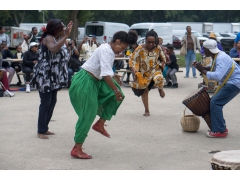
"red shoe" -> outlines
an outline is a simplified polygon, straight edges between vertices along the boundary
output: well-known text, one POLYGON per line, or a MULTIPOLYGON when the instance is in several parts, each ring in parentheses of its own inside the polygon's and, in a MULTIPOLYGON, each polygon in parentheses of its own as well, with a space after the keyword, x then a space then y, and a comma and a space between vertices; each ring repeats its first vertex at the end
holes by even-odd
POLYGON ((92 159, 92 156, 87 154, 82 151, 82 148, 81 148, 74 146, 71 152, 71 156, 81 159, 92 159))
POLYGON ((97 121, 92 127, 92 129, 96 131, 109 138, 110 138, 110 136, 104 128, 104 123, 102 123, 99 121, 97 121))
POLYGON ((213 132, 209 131, 211 132, 207 132, 207 136, 211 138, 223 138, 227 137, 228 134, 226 132, 220 133, 222 132, 213 132))
MULTIPOLYGON (((226 128, 224 132, 228 134, 228 129, 226 128)), ((208 132, 211 132, 209 129, 208 132)))

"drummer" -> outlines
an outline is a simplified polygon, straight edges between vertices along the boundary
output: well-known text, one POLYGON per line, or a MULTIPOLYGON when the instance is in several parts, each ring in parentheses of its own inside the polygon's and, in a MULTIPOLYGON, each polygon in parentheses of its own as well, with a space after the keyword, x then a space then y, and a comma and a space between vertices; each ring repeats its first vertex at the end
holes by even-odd
POLYGON ((211 97, 210 104, 211 125, 212 129, 207 132, 207 136, 213 138, 222 138, 227 137, 228 133, 228 129, 226 128, 226 124, 225 120, 223 116, 223 112, 222 110, 224 105, 231 101, 240 91, 240 67, 229 55, 224 52, 219 50, 217 46, 217 42, 211 39, 207 39, 203 44, 204 50, 206 57, 211 57, 213 60, 211 67, 203 67, 200 62, 194 62, 193 64, 198 71, 206 75, 209 80, 216 80, 221 88, 219 91, 216 91, 215 95, 211 97), (225 79, 226 84, 221 87, 221 85, 225 79))

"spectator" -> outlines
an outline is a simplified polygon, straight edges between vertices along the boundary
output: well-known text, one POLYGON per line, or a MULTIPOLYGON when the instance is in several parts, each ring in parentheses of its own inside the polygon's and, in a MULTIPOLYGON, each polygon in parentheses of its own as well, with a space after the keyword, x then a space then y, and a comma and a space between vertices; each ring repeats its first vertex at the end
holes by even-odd
MULTIPOLYGON (((189 76, 190 67, 192 64, 196 59, 196 50, 198 49, 200 52, 200 45, 198 40, 196 36, 191 33, 191 27, 189 26, 186 27, 187 32, 185 36, 184 35, 183 39, 181 43, 183 47, 184 45, 186 48, 185 62, 186 64, 186 74, 184 78, 188 78, 189 76)), ((194 66, 192 66, 192 71, 194 79, 195 78, 197 78, 196 74, 196 70, 194 66)))
POLYGON ((76 47, 76 41, 74 40, 70 40, 67 45, 70 55, 71 58, 70 59, 68 63, 68 87, 70 87, 71 83, 72 75, 73 77, 74 72, 79 72, 77 71, 81 70, 81 66, 80 65, 77 69, 77 67, 74 67, 71 65, 75 59, 76 62, 76 60, 79 61, 79 52, 76 47))
POLYGON ((174 49, 173 46, 169 45, 167 48, 167 54, 169 57, 169 61, 166 62, 166 65, 168 65, 168 69, 166 75, 166 81, 167 85, 163 87, 167 87, 178 88, 177 78, 176 75, 177 70, 178 72, 179 67, 177 63, 177 61, 176 57, 174 53, 174 49), (169 75, 171 79, 171 83, 169 77, 169 75))
POLYGON ((238 42, 239 40, 240 42, 240 31, 236 36, 236 38, 235 38, 233 47, 237 47, 236 46, 238 42))
MULTIPOLYGON (((216 41, 217 42, 217 46, 219 50, 223 51, 223 49, 220 43, 217 41, 216 36, 215 34, 211 32, 209 36, 209 39, 212 39, 216 41)), ((204 56, 204 48, 202 45, 201 50, 200 52, 202 56, 204 56)))
POLYGON ((32 42, 38 43, 38 41, 36 37, 38 33, 38 31, 36 27, 33 27, 31 33, 27 35, 23 35, 25 41, 28 46, 26 47, 27 46, 22 46, 24 47, 22 51, 24 54, 28 49, 29 51, 29 44, 32 42))
MULTIPOLYGON (((130 51, 126 53, 130 53, 126 55, 130 57, 128 58, 130 58, 135 50, 138 46, 137 42, 131 45, 129 45, 130 49, 127 51, 130 51)), ((130 81, 130 77, 131 73, 129 72, 128 71, 127 76, 125 83, 129 83, 130 81)), ((127 65, 126 69, 129 70, 130 70, 129 64, 129 60, 126 60, 127 64, 127 65)))
MULTIPOLYGON (((8 76, 8 80, 9 86, 15 73, 15 71, 10 65, 7 61, 3 61, 2 64, 2 68, 6 70, 9 74, 8 76)), ((2 56, 2 58, 5 59, 9 58, 13 58, 13 55, 10 50, 9 50, 7 45, 6 42, 2 42, 1 46, 2 52, 1 50, 2 56)))
POLYGON ((32 43, 30 42, 34 42, 38 43, 38 41, 36 37, 38 33, 38 29, 36 27, 32 27, 32 30, 30 34, 26 35, 24 35, 24 39, 27 43, 28 44, 32 43))
POLYGON ((229 57, 236 58, 240 58, 240 40, 239 40, 236 45, 236 47, 233 47, 230 51, 229 55, 231 56, 229 57))
POLYGON ((7 45, 8 48, 10 45, 10 40, 8 35, 6 34, 5 33, 5 28, 2 26, 0 26, 0 44, 3 42, 5 42, 7 45))
POLYGON ((30 85, 29 85, 31 78, 31 73, 33 72, 33 68, 36 63, 37 63, 38 59, 38 55, 39 55, 37 51, 38 51, 38 43, 34 42, 33 42, 29 44, 29 49, 28 51, 24 53, 23 58, 23 71, 26 75, 26 93, 30 93, 30 85))
MULTIPOLYGON (((16 52, 13 56, 14 59, 23 59, 23 56, 22 49, 21 45, 18 45, 16 48, 16 52)), ((20 71, 22 70, 20 62, 13 62, 12 64, 11 62, 11 67, 14 68, 16 73, 22 72, 20 71)), ((22 83, 19 75, 17 74, 18 81, 17 85, 20 86, 21 86, 21 82, 22 83)))
POLYGON ((3 91, 3 96, 6 97, 13 97, 15 94, 11 92, 10 92, 8 80, 7 76, 7 72, 5 70, 1 69, 0 70, 0 82, 3 84, 1 84, 3 91))
POLYGON ((93 52, 97 49, 98 45, 96 41, 96 36, 94 35, 91 36, 93 37, 85 37, 78 47, 79 52, 83 51, 82 52, 83 54, 82 63, 84 63, 89 59, 93 52))

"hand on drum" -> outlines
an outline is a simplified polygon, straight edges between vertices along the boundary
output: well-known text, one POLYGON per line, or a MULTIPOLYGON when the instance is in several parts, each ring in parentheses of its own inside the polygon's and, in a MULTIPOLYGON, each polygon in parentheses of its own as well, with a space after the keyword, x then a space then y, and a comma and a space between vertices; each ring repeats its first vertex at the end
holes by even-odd
POLYGON ((192 64, 198 71, 204 74, 206 74, 206 70, 205 70, 200 62, 194 61, 192 64))

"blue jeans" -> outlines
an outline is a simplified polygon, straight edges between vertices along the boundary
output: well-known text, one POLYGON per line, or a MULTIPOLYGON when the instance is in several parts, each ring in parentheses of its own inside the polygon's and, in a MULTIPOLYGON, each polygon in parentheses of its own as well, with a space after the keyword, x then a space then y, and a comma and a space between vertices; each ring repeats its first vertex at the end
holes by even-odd
MULTIPOLYGON (((193 50, 187 50, 187 54, 185 56, 186 70, 186 76, 189 77, 189 73, 191 64, 196 60, 196 55, 193 50)), ((194 66, 192 66, 193 77, 194 76, 196 76, 196 70, 194 66)))
POLYGON ((226 128, 224 116, 223 118, 223 112, 222 110, 224 105, 225 105, 233 99, 240 91, 240 90, 237 86, 230 84, 225 84, 218 92, 218 93, 211 98, 210 105, 210 110, 211 122, 212 132, 224 132, 226 128))
POLYGON ((39 108, 38 125, 38 133, 41 134, 45 134, 48 130, 48 125, 51 119, 55 105, 57 101, 57 90, 53 90, 53 91, 45 93, 43 93, 39 92, 39 94, 41 102, 39 108))

